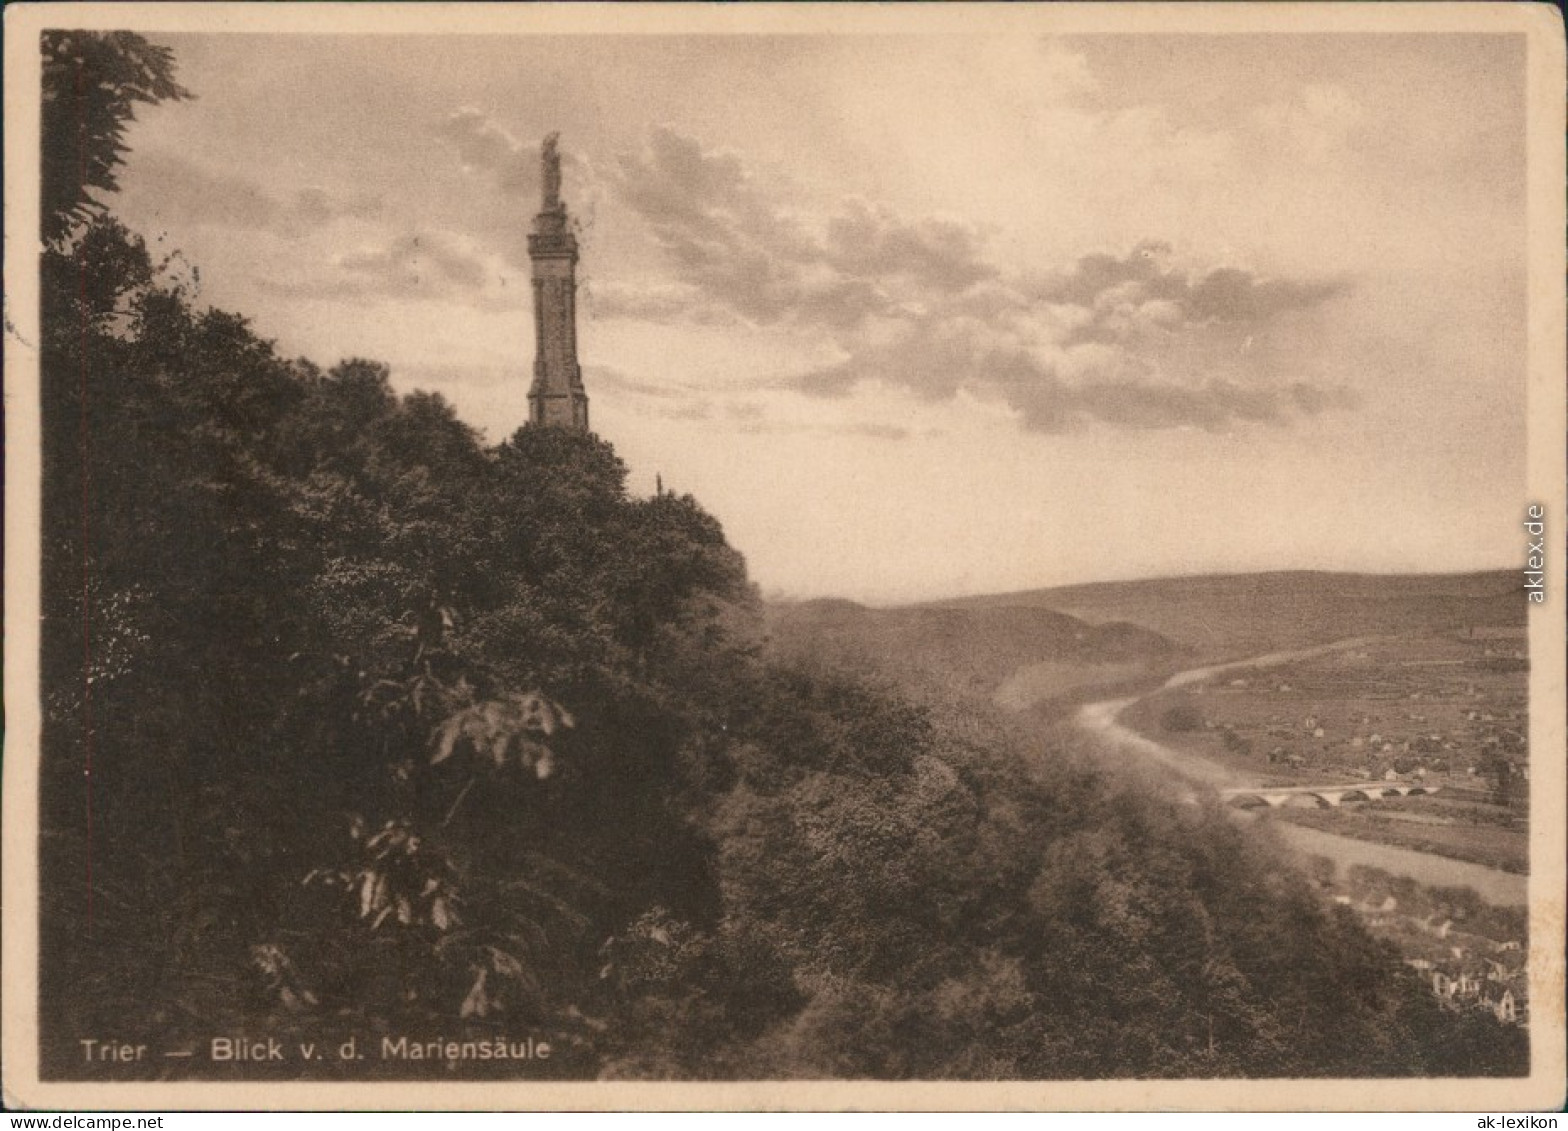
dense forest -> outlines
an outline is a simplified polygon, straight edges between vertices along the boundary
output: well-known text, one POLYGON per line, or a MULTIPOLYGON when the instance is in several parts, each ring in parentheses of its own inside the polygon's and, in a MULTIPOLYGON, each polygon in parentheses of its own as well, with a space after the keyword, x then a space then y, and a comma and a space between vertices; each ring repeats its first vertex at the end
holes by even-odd
POLYGON ((1280 849, 1207 806, 1179 806, 1078 751, 959 699, 914 703, 898 690, 766 647, 758 597, 717 522, 689 496, 633 497, 611 445, 590 435, 533 427, 488 446, 436 394, 395 395, 385 365, 354 358, 327 368, 281 355, 239 315, 202 307, 107 206, 135 107, 184 100, 171 53, 130 34, 45 35, 41 382, 44 468, 41 1020, 45 1077, 102 1076, 77 1043, 95 1035, 195 1049, 226 1033, 334 1043, 355 1036, 362 1056, 263 1065, 168 1059, 115 1067, 116 1079, 152 1075, 902 1078, 1458 1075, 1523 1071, 1523 1032, 1445 1015, 1346 909, 1328 907, 1280 849), (548 1062, 381 1060, 381 1038, 548 1041, 548 1062))

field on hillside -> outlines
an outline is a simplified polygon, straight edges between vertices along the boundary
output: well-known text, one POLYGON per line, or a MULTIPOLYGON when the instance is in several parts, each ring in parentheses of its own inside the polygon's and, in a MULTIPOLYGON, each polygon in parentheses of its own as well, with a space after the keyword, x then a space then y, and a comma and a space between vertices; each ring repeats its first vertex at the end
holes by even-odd
POLYGON ((1522 630, 1495 630, 1473 633, 1411 633, 1285 665, 1230 673, 1213 684, 1162 692, 1128 709, 1124 722, 1172 747, 1231 767, 1240 781, 1261 785, 1301 785, 1383 781, 1441 787, 1436 795, 1368 802, 1347 799, 1339 808, 1283 807, 1274 815, 1322 830, 1521 872, 1528 866, 1527 803, 1529 773, 1526 641, 1522 630))

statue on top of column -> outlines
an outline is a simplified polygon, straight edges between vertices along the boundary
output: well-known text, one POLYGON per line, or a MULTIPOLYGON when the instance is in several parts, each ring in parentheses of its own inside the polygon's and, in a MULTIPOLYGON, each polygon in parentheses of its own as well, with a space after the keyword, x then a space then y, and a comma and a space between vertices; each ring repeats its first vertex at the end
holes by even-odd
POLYGON ((562 208, 560 197, 561 178, 560 155, 558 149, 558 132, 552 132, 544 139, 541 151, 543 194, 543 207, 545 211, 556 211, 562 208))

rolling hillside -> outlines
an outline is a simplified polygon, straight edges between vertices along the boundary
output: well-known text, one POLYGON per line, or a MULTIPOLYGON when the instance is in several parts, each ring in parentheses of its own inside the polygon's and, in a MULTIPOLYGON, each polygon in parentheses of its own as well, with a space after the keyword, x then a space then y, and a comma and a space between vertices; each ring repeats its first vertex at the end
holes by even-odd
POLYGON ((1122 622, 1161 635, 1204 661, 1238 658, 1273 649, 1313 645, 1355 635, 1468 627, 1521 627, 1526 613, 1518 576, 1510 571, 1439 575, 1370 575, 1296 571, 1290 572, 1171 578, 1081 585, 940 602, 930 607, 990 615, 992 610, 1048 609, 1100 627, 1122 622))
POLYGON ((1384 576, 1300 571, 1088 584, 890 608, 872 608, 841 599, 770 605, 767 619, 773 645, 786 653, 811 654, 916 684, 929 682, 994 699, 1000 705, 1017 710, 1048 700, 1069 700, 1151 680, 1185 666, 1322 643, 1355 635, 1523 625, 1525 610, 1516 575, 1505 570, 1471 574, 1384 576))
POLYGON ((920 606, 876 609, 839 599, 770 606, 768 626, 773 645, 786 653, 819 655, 839 664, 882 672, 906 682, 934 681, 956 690, 996 697, 1006 706, 1028 705, 1010 701, 1006 688, 1024 671, 1032 674, 1032 685, 1046 689, 1029 698, 1064 696, 1083 688, 1108 686, 1142 680, 1177 667, 1188 653, 1155 631, 1118 621, 1096 624, 1042 606, 1014 606, 999 602, 977 607, 920 606))

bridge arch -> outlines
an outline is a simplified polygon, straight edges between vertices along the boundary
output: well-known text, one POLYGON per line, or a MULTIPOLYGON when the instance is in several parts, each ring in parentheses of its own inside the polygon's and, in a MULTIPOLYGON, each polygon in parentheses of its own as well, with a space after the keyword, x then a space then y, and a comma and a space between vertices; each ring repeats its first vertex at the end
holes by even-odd
POLYGON ((1429 795, 1441 791, 1441 785, 1432 783, 1394 783, 1371 782, 1328 786, 1284 785, 1231 788, 1222 790, 1221 795, 1226 804, 1242 808, 1279 808, 1287 805, 1337 808, 1347 799, 1376 802, 1392 796, 1429 795))
POLYGON ((1234 807, 1250 809, 1257 808, 1275 808, 1281 806, 1288 798, 1287 794, 1262 790, 1235 789, 1225 791, 1223 796, 1226 804, 1234 807))

